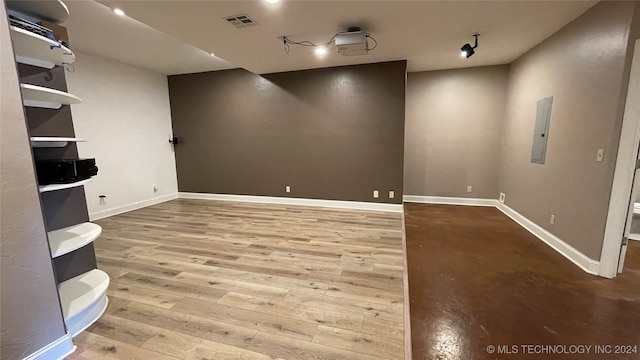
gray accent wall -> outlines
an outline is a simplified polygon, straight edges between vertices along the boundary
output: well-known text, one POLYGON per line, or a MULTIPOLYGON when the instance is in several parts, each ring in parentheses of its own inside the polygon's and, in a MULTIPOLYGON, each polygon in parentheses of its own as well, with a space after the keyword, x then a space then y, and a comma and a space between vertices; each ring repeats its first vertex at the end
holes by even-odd
POLYGON ((502 128, 507 84, 508 66, 493 66, 451 70, 408 73, 406 115, 404 184, 405 195, 482 198, 496 199, 498 195, 498 178, 500 167, 502 128), (467 186, 472 186, 472 193, 467 193, 467 186))
POLYGON ((179 192, 274 196, 318 199, 400 203, 403 190, 403 156, 405 105, 406 61, 382 63, 260 75, 240 69, 174 76, 169 76, 169 86, 173 132, 180 142, 175 148, 179 192), (380 191, 380 198, 373 199, 373 190, 380 191), (389 190, 395 191, 395 199, 388 199, 389 190), (284 192, 287 185, 291 186, 291 193, 284 192))
POLYGON ((1 300, 0 359, 5 360, 23 359, 64 336, 66 332, 60 305, 37 186, 32 156, 22 104, 17 73, 11 46, 5 9, 3 1, 0 5, 0 68, 1 72, 0 143, 0 199, 0 266, 1 280, 0 284, 1 300))
POLYGON ((499 187, 506 195, 506 204, 592 259, 600 258, 628 81, 631 57, 629 44, 637 37, 637 23, 631 27, 634 11, 638 14, 638 2, 605 2, 598 4, 513 63, 510 68, 507 103, 503 137, 502 158, 499 187), (537 99, 554 96, 545 165, 530 163, 530 156, 535 120, 537 99), (597 149, 606 149, 604 162, 596 162, 597 149), (555 217, 555 225, 549 224, 552 213, 555 217))

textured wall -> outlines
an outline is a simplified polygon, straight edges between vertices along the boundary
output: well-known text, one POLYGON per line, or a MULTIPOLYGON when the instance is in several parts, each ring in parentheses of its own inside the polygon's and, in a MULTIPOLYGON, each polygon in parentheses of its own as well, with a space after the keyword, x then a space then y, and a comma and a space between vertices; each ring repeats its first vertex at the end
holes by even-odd
POLYGON ((234 70, 174 76, 169 77, 169 84, 173 130, 181 142, 176 148, 177 176, 180 191, 191 192, 278 196, 321 199, 400 203, 402 191, 406 61, 394 62, 263 75, 259 76, 244 70, 234 70), (372 190, 380 190, 380 199, 373 199, 372 190), (388 190, 395 190, 396 199, 388 199, 388 190), (292 187, 291 193, 284 192, 286 184, 292 187))
POLYGON ((627 51, 631 21, 637 2, 607 2, 599 3, 584 14, 512 64, 510 70, 503 139, 500 191, 505 192, 507 205, 552 233, 592 259, 599 259, 601 250, 607 213, 629 72, 630 55, 627 51), (536 100, 549 96, 554 96, 545 165, 529 163, 536 110, 536 100), (605 162, 596 162, 597 149, 606 149, 605 162), (556 215, 555 226, 549 223, 551 213, 556 215))
POLYGON ((16 69, 12 52, 4 3, 0 3, 0 69, 1 73, 0 142, 1 169, 0 174, 0 257, 1 277, 0 290, 2 294, 1 305, 0 356, 2 360, 23 359, 65 335, 65 329, 57 291, 38 192, 30 147, 20 94, 16 69))
POLYGON ((71 106, 76 135, 88 141, 78 144, 78 150, 81 158, 96 158, 100 173, 85 188, 89 213, 93 218, 120 212, 147 205, 177 193, 176 168, 172 146, 168 141, 172 133, 167 77, 161 74, 87 54, 77 52, 76 72, 67 74, 69 91, 83 99, 83 103, 71 106), (101 206, 98 195, 107 195, 106 202, 101 206), (152 190, 155 184, 158 191, 152 190))
POLYGON ((498 197, 498 178, 500 167, 500 152, 508 70, 508 66, 492 66, 452 70, 412 73, 408 73, 405 136, 404 193, 408 195, 485 198, 494 199, 498 197), (468 193, 467 189, 469 185, 473 187, 472 193, 468 193))

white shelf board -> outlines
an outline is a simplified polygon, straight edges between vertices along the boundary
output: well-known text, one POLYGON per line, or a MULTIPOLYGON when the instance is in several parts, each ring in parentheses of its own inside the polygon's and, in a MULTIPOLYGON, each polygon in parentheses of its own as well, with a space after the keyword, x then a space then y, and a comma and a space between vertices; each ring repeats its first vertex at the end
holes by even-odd
POLYGON ((85 273, 60 283, 58 287, 63 314, 65 322, 69 331, 73 337, 77 335, 96 321, 104 312, 107 306, 108 301, 106 293, 110 280, 108 275, 104 272, 96 268, 85 273))
POLYGON ((51 69, 57 65, 70 64, 75 63, 75 55, 70 49, 52 40, 42 36, 17 27, 11 26, 11 35, 14 48, 15 56, 17 62, 40 67, 51 69))
POLYGON ((54 258, 64 255, 80 248, 92 242, 100 236, 102 229, 99 225, 89 222, 85 222, 76 225, 48 232, 49 244, 53 258, 54 258))
POLYGON ((62 23, 67 21, 69 17, 69 11, 66 5, 61 0, 7 0, 6 5, 9 10, 12 10, 37 19, 57 23, 62 23))
POLYGON ((91 178, 72 183, 64 184, 55 184, 45 185, 39 186, 39 191, 40 193, 60 190, 72 188, 82 186, 86 184, 92 180, 91 178))
POLYGON ((80 103, 81 99, 74 95, 61 91, 36 85, 26 84, 21 84, 20 83, 24 106, 55 109, 59 109, 63 105, 67 105, 80 103))
POLYGON ((64 147, 70 142, 86 142, 86 139, 81 138, 61 137, 30 137, 31 146, 37 148, 47 148, 60 147, 64 147))

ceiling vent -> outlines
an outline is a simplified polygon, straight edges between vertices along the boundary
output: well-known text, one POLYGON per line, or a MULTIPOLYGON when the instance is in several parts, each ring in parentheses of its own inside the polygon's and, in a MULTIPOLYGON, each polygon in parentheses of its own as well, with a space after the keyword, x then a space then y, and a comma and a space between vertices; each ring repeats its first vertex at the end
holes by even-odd
POLYGON ((246 14, 239 14, 237 15, 229 16, 222 18, 225 20, 229 23, 233 25, 237 28, 241 28, 250 26, 257 25, 257 22, 256 22, 246 14))

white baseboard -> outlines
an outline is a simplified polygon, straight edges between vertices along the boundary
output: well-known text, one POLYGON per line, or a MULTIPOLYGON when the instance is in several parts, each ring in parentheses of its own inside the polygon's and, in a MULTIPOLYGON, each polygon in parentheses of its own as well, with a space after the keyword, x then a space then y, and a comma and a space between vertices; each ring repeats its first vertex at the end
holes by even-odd
POLYGON ((65 358, 74 353, 77 347, 73 344, 71 336, 67 333, 62 337, 27 357, 22 360, 47 360, 56 359, 61 360, 65 358))
POLYGON ((497 199, 471 198, 449 197, 426 196, 410 195, 403 195, 403 201, 406 202, 420 203, 437 204, 455 205, 476 206, 486 206, 495 207, 497 203, 497 199))
POLYGON ((154 205, 171 200, 178 198, 178 193, 174 193, 167 195, 161 196, 137 202, 100 211, 89 214, 90 220, 93 221, 135 210, 149 206, 154 205))
POLYGON ((289 205, 310 206, 352 209, 392 212, 403 212, 402 204, 393 204, 366 202, 327 200, 299 198, 276 197, 262 196, 239 195, 219 194, 199 193, 179 192, 179 198, 188 199, 214 200, 259 203, 280 204, 289 205))
POLYGON ((497 203, 497 208, 512 219, 517 223, 551 247, 559 253, 582 269, 586 272, 594 275, 598 275, 600 266, 600 262, 590 258, 541 227, 509 207, 501 203, 497 203))

